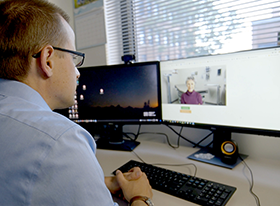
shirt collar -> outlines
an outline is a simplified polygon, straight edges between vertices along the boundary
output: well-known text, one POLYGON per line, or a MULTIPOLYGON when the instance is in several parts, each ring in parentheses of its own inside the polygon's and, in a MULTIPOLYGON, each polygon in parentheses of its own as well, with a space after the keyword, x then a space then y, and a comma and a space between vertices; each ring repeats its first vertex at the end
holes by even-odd
POLYGON ((44 109, 51 110, 47 103, 45 101, 39 93, 29 86, 21 82, 13 80, 9 80, 3 79, 0 78, 0 94, 2 95, 9 96, 13 96, 21 98, 38 105, 44 108, 44 109))

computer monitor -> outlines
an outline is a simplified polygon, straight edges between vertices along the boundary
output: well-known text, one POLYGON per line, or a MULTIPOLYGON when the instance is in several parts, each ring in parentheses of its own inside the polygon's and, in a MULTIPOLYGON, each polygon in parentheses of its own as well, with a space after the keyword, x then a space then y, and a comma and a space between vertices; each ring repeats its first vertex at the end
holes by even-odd
POLYGON ((161 124, 161 98, 159 64, 158 60, 153 62, 112 65, 88 67, 79 69, 80 74, 79 83, 77 87, 76 100, 75 105, 70 108, 68 112, 69 118, 78 123, 93 134, 99 133, 100 137, 97 141, 97 148, 130 151, 132 150, 140 143, 132 140, 127 140, 123 138, 123 132, 122 128, 124 124, 161 124))
MULTIPOLYGON (((162 113, 163 123, 168 124, 173 124, 208 129, 213 131, 213 146, 209 153, 223 158, 222 149, 223 143, 231 139, 231 132, 256 134, 274 136, 280 136, 280 111, 279 107, 280 97, 280 47, 254 50, 232 53, 189 58, 171 61, 164 61, 160 63, 161 71, 162 107, 162 113), (194 92, 188 92, 187 80, 189 78, 189 85, 194 80, 194 92)), ((199 152, 189 157, 210 163, 214 163, 211 158, 202 159, 199 152)), ((220 166, 224 166, 222 162, 220 166)))

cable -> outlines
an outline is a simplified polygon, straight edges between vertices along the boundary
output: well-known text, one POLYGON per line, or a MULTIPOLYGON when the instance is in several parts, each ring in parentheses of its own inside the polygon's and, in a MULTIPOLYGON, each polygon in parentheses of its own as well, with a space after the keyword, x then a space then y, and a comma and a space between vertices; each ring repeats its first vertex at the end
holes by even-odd
MULTIPOLYGON (((176 134, 178 135, 185 140, 194 145, 198 144, 184 137, 176 131, 171 127, 170 126, 165 124, 165 126, 166 126, 170 129, 176 134)), ((198 145, 197 146, 201 148, 203 147, 199 145, 198 145)))
POLYGON ((146 164, 149 164, 145 162, 134 150, 131 150, 131 152, 133 152, 137 157, 140 161, 146 164))
POLYGON ((181 133, 182 133, 184 127, 182 125, 177 139, 177 143, 178 147, 177 148, 181 147, 180 146, 181 133))
POLYGON ((133 140, 131 137, 130 138, 128 134, 136 135, 132 133, 123 133, 124 136, 133 141, 136 141, 135 137, 133 140))
POLYGON ((174 149, 180 148, 179 147, 179 145, 175 146, 174 146, 170 143, 168 135, 164 134, 166 133, 151 132, 141 132, 143 133, 139 133, 139 135, 146 134, 151 134, 164 135, 166 138, 168 145, 174 149))
POLYGON ((214 133, 212 132, 211 132, 205 137, 197 143, 194 142, 182 136, 181 134, 182 129, 180 132, 180 133, 179 133, 173 129, 173 128, 168 125, 164 124, 175 133, 179 136, 177 137, 180 137, 192 144, 193 144, 194 149, 196 147, 202 148, 206 148, 210 146, 213 142, 212 140, 208 145, 204 146, 201 146, 200 143, 204 141, 206 139, 211 135, 214 133))
POLYGON ((180 147, 180 140, 181 138, 187 141, 192 144, 193 144, 193 148, 197 147, 201 148, 205 148, 209 147, 212 143, 212 142, 205 146, 200 146, 200 143, 204 141, 206 139, 211 135, 214 133, 212 132, 210 133, 205 137, 197 143, 194 142, 182 136, 182 132, 184 127, 182 125, 179 133, 173 129, 173 128, 168 125, 165 124, 165 126, 166 126, 170 129, 176 134, 178 135, 177 142, 177 146, 173 146, 170 142, 168 135, 164 134, 165 133, 149 132, 140 132, 141 126, 141 124, 140 123, 138 129, 137 134, 131 133, 124 133, 122 134, 131 140, 136 141, 138 139, 139 135, 146 134, 155 134, 164 135, 166 137, 168 145, 174 149, 176 149, 180 147), (129 134, 134 136, 134 139, 128 136, 129 134))
POLYGON ((164 134, 165 133, 147 132, 140 132, 141 126, 141 124, 140 123, 138 129, 137 134, 131 133, 123 133, 124 135, 125 136, 131 140, 137 141, 136 140, 138 139, 139 135, 146 134, 157 134, 166 136, 167 141, 168 145, 174 149, 176 149, 180 147, 180 140, 181 138, 187 141, 192 144, 193 144, 193 148, 197 147, 201 148, 205 148, 209 147, 212 143, 212 142, 205 146, 201 146, 200 143, 207 139, 209 136, 213 134, 213 132, 210 133, 205 137, 197 143, 194 142, 188 139, 183 136, 182 137, 182 132, 184 127, 182 125, 179 133, 171 127, 169 125, 165 124, 164 125, 168 127, 170 129, 176 134, 178 135, 177 142, 177 146, 173 146, 170 142, 168 135, 164 134), (127 135, 129 134, 134 136, 134 139, 133 139, 127 135))
POLYGON ((125 136, 131 140, 136 141, 140 133, 141 124, 140 123, 138 129, 137 134, 131 133, 132 132, 128 133, 124 133, 123 131, 123 135, 125 136), (127 135, 129 134, 134 136, 134 139, 133 139, 127 135))
POLYGON ((141 127, 141 124, 139 124, 138 130, 136 135, 135 136, 135 142, 139 136, 141 127))
POLYGON ((142 163, 157 166, 155 165, 160 166, 186 166, 190 165, 194 167, 195 170, 194 173, 193 177, 196 177, 197 171, 197 167, 196 165, 192 163, 180 164, 172 164, 156 163, 150 164, 146 162, 133 150, 132 151, 136 156, 142 163))
MULTIPOLYGON (((209 136, 213 134, 213 132, 210 132, 208 135, 201 140, 195 145, 194 144, 193 148, 197 147, 200 143, 207 139, 209 136)), ((212 145, 212 142, 211 143, 212 145)), ((207 146, 208 146, 208 145, 207 144, 207 146)))
POLYGON ((140 132, 141 124, 140 124, 138 128, 137 134, 131 133, 123 133, 123 135, 131 140, 136 141, 140 135, 145 134, 151 134, 164 135, 166 138, 168 145, 174 149, 180 148, 179 147, 181 134, 183 127, 181 129, 179 134, 178 132, 178 135, 177 146, 173 146, 170 142, 168 135, 164 133, 152 132, 140 132), (129 138, 129 134, 134 136, 134 138, 133 140, 130 136, 129 138))
POLYGON ((251 194, 252 194, 255 199, 257 206, 261 206, 259 197, 253 192, 254 180, 253 173, 249 166, 247 164, 241 156, 239 154, 239 157, 244 165, 246 166, 250 173, 251 179, 250 186, 250 190, 249 190, 251 194))

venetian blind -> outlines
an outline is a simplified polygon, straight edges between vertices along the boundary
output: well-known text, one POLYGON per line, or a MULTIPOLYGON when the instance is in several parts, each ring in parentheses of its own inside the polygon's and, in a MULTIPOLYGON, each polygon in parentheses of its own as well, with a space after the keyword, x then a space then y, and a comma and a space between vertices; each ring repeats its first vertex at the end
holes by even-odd
POLYGON ((280 38, 280 0, 169 0, 104 0, 105 4, 107 35, 107 54, 108 64, 122 63, 121 56, 128 54, 135 54, 137 62, 157 60, 164 60, 184 58, 192 56, 196 56, 231 52, 276 46, 280 38))

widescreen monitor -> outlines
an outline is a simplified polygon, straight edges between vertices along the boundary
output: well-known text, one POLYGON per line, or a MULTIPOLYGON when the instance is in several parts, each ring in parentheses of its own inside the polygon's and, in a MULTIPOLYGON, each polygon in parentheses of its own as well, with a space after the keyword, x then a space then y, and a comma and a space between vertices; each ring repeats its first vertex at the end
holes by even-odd
POLYGON ((164 61, 160 62, 161 72, 162 106, 162 114, 163 122, 167 124, 174 124, 208 129, 212 131, 214 135, 213 146, 214 153, 219 153, 222 141, 230 140, 232 132, 236 132, 276 136, 280 136, 280 111, 279 107, 280 97, 280 47, 254 50, 225 54, 196 57, 170 61, 164 61), (193 86, 194 92, 187 91, 193 86))
POLYGON ((99 130, 101 138, 97 142, 97 147, 105 149, 132 150, 140 143, 123 139, 122 126, 125 124, 157 124, 161 123, 161 99, 159 62, 155 61, 152 62, 112 65, 88 67, 79 69, 80 74, 79 83, 77 87, 76 100, 75 105, 70 108, 68 112, 69 118, 81 125, 94 134, 93 128, 99 130))

